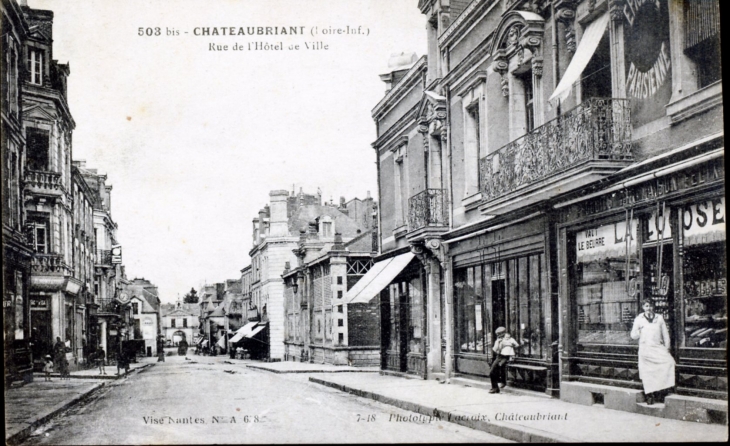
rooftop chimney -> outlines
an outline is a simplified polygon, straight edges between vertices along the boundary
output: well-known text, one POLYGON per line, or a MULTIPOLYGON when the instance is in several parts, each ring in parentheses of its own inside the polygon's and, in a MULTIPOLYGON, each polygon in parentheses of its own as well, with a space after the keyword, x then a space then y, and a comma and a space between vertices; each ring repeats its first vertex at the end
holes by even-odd
POLYGON ((270 192, 270 226, 269 234, 273 237, 279 237, 288 235, 287 199, 289 195, 288 191, 284 190, 276 190, 270 192))

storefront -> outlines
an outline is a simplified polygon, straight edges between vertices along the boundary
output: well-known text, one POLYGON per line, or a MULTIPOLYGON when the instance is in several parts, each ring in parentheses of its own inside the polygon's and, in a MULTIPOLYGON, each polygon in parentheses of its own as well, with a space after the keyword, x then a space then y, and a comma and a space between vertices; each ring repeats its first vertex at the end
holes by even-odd
POLYGON ((553 326, 556 303, 551 303, 548 245, 548 219, 543 215, 523 222, 487 230, 477 231, 474 236, 451 244, 450 253, 453 257, 455 326, 454 335, 455 373, 470 375, 488 376, 493 355, 494 331, 501 326, 523 345, 518 351, 517 358, 508 365, 508 384, 549 393, 556 393, 557 365, 555 360, 553 338, 557 338, 557 326, 553 326))
POLYGON ((727 288, 724 177, 723 156, 713 161, 698 163, 684 169, 668 169, 666 174, 626 188, 562 208, 559 229, 563 339, 562 382, 575 381, 641 389, 638 368, 638 343, 630 338, 630 331, 644 299, 650 299, 667 322, 672 342, 670 350, 676 361, 676 390, 678 394, 727 399, 727 288))

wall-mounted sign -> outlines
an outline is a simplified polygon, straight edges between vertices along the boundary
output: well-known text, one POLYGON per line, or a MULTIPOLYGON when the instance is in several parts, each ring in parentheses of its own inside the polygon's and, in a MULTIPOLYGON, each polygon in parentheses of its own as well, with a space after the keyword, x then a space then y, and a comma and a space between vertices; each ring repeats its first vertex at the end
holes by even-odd
POLYGON ((681 217, 685 245, 692 245, 724 240, 726 227, 725 220, 725 197, 722 197, 693 204, 685 205, 682 210, 682 219, 681 217))
POLYGON ((153 325, 153 323, 152 319, 148 318, 146 318, 146 320, 145 318, 143 322, 144 324, 145 325, 153 325))
POLYGON ((671 97, 671 57, 670 53, 668 4, 666 0, 626 0, 623 9, 625 18, 624 37, 626 64, 626 90, 629 97, 639 99, 632 102, 632 118, 635 122, 644 123, 656 118, 665 113, 664 107, 671 97))
POLYGON ((626 230, 627 224, 623 221, 581 231, 576 234, 576 245, 577 261, 584 262, 607 258, 623 258, 626 254, 628 236, 631 247, 631 252, 635 253, 637 248, 636 237, 638 225, 638 219, 634 218, 631 228, 630 235, 626 230))
POLYGON ((120 245, 113 245, 111 251, 111 263, 114 264, 121 264, 122 262, 122 246, 120 245))
POLYGON ((48 309, 48 299, 43 297, 31 297, 30 301, 30 305, 31 309, 46 310, 48 309))

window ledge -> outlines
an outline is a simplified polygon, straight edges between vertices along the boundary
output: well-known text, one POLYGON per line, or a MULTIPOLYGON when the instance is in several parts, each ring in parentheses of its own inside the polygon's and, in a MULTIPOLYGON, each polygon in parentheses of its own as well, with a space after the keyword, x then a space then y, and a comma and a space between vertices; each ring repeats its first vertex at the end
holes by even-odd
POLYGON ((406 224, 402 224, 393 230, 393 235, 396 239, 397 238, 404 236, 408 231, 408 227, 406 224))
POLYGON ((466 197, 462 199, 461 203, 465 210, 471 210, 477 208, 482 199, 482 195, 480 191, 476 193, 466 197))
POLYGON ((667 114, 670 118, 672 124, 676 124, 695 115, 706 111, 723 103, 722 92, 722 82, 718 81, 710 85, 669 104, 666 106, 667 114))

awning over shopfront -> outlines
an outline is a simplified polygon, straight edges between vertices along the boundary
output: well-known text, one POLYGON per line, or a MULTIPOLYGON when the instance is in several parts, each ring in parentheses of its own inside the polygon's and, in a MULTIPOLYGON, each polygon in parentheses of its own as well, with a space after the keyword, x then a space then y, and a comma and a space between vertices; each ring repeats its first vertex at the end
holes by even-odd
POLYGON ((242 339, 255 328, 258 322, 250 322, 242 327, 236 331, 234 335, 229 341, 232 344, 237 342, 242 339))
POLYGON ((572 89, 573 84, 580 80, 582 74, 595 52, 606 29, 609 19, 609 15, 607 11, 600 17, 591 22, 585 30, 577 48, 566 71, 555 90, 549 99, 550 102, 556 99, 563 101, 568 97, 572 89))
POLYGON ((257 327, 253 330, 245 335, 243 336, 246 338, 252 338, 263 330, 265 329, 265 324, 257 327))
POLYGON ((222 348, 225 348, 225 337, 221 337, 216 343, 216 345, 222 348))
POLYGON ((391 283, 394 278, 406 267, 413 258, 414 254, 409 252, 395 257, 378 262, 347 292, 344 298, 347 303, 366 303, 372 300, 382 290, 391 283))

